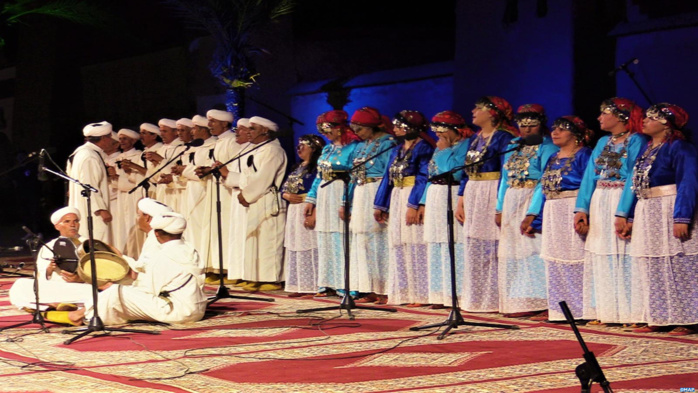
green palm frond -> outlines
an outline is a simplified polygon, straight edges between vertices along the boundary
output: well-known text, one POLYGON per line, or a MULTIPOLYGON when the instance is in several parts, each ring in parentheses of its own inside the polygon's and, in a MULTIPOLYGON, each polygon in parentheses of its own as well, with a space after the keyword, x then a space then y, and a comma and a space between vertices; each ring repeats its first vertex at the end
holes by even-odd
POLYGON ((63 19, 80 24, 98 26, 103 24, 106 19, 104 12, 94 1, 78 0, 59 0, 51 1, 25 0, 8 0, 3 4, 0 14, 7 25, 11 25, 21 21, 23 17, 33 14, 50 16, 63 19))

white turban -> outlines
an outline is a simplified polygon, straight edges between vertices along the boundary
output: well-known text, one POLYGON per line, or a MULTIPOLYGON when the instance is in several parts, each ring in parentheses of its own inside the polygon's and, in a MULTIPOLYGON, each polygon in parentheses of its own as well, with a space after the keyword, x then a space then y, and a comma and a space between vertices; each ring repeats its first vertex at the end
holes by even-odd
POLYGON ((237 123, 238 128, 239 127, 241 126, 249 128, 250 126, 250 119, 248 118, 240 118, 237 123))
POLYGON ((86 125, 83 129, 83 135, 86 137, 96 137, 108 135, 112 132, 112 125, 105 121, 97 123, 93 123, 86 125))
POLYGON ((161 135, 161 133, 159 127, 151 123, 143 123, 142 125, 141 123, 140 129, 149 132, 159 135, 161 135))
POLYGON ((123 128, 118 131, 117 135, 121 136, 122 135, 137 140, 141 139, 140 138, 140 134, 130 129, 123 128))
POLYGON ((153 217, 163 213, 168 213, 174 211, 170 207, 160 202, 150 198, 144 198, 139 200, 137 204, 139 210, 144 213, 153 217))
POLYGON ((118 134, 116 132, 112 131, 111 133, 111 137, 113 140, 118 142, 118 134))
POLYGON ((195 115, 192 119, 193 124, 197 126, 202 127, 208 128, 208 122, 207 118, 204 117, 199 115, 195 115))
POLYGON ((225 111, 213 109, 208 111, 206 115, 208 119, 209 118, 212 118, 221 121, 227 122, 232 124, 233 122, 233 117, 232 113, 225 111))
POLYGON ((163 126, 168 127, 174 129, 176 128, 176 121, 171 119, 163 118, 164 119, 160 119, 158 123, 158 126, 163 126))
POLYGON ((194 124, 191 119, 186 118, 182 118, 178 120, 177 119, 176 124, 177 126, 181 125, 190 128, 194 126, 194 124))
POLYGON ((250 123, 254 123, 264 127, 271 131, 276 132, 278 131, 278 125, 272 121, 262 117, 257 116, 253 116, 255 117, 250 118, 250 123))
POLYGON ((187 225, 186 219, 181 214, 174 212, 166 212, 156 216, 151 220, 150 225, 153 230, 158 229, 171 234, 179 234, 183 233, 187 225))
POLYGON ((64 207, 57 210, 51 215, 50 219, 53 225, 57 225, 61 221, 64 216, 71 213, 76 215, 79 221, 81 218, 80 212, 76 208, 69 206, 68 207, 64 207))

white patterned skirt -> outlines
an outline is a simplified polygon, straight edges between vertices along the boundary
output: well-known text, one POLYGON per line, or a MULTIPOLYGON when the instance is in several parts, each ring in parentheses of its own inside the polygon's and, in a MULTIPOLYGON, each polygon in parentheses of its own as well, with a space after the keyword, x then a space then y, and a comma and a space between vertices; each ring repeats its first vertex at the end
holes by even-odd
POLYGON ((632 282, 632 276, 638 272, 631 262, 629 241, 623 240, 617 237, 614 224, 615 214, 623 188, 601 188, 597 187, 592 196, 589 215, 589 223, 590 227, 585 244, 584 282, 583 287, 583 319, 597 319, 607 323, 635 323, 644 321, 633 321, 631 315, 631 309, 639 304, 640 299, 637 294, 633 295, 632 282))
POLYGON ((285 266, 284 270, 285 274, 285 290, 289 292, 295 292, 314 293, 318 290, 317 279, 318 262, 317 241, 317 237, 314 230, 309 230, 303 225, 306 217, 303 213, 305 203, 299 203, 297 204, 289 204, 287 212, 287 219, 285 229, 285 266))
MULTIPOLYGON (((452 306, 451 264, 448 237, 447 199, 448 195, 447 185, 430 185, 427 191, 425 210, 424 238, 428 245, 427 251, 429 288, 428 299, 428 304, 439 304, 452 306)), ((456 268, 456 297, 460 298, 460 291, 463 287, 464 268, 463 239, 463 226, 454 218, 454 256, 456 268)), ((451 186, 452 205, 455 212, 458 200, 458 186, 451 186)))
POLYGON ((497 193, 499 180, 471 181, 466 184, 464 195, 465 222, 463 226, 464 243, 464 281, 461 290, 462 308, 467 311, 474 312, 497 312, 499 308, 498 273, 498 261, 497 254, 498 250, 499 228, 495 223, 497 193))
POLYGON ((520 224, 525 219, 533 194, 534 188, 508 188, 506 192, 503 205, 501 230, 498 250, 499 304, 499 311, 503 313, 511 313, 535 311, 547 309, 547 292, 546 287, 545 264, 540 256, 541 234, 535 234, 534 238, 522 235, 520 231, 520 224))
POLYGON ((379 224, 374 218, 374 200, 379 184, 375 182, 356 187, 354 191, 350 225, 351 236, 350 289, 365 293, 387 294, 388 262, 388 236, 387 225, 379 224))
POLYGON ((391 193, 390 218, 388 227, 389 251, 387 293, 390 303, 394 304, 413 303, 428 303, 428 285, 427 246, 424 241, 423 225, 406 225, 407 204, 413 187, 405 187, 401 188, 395 187, 391 193))
POLYGON ((548 296, 548 303, 549 321, 562 321, 566 320, 558 302, 565 301, 576 320, 582 318, 584 255, 584 238, 574 231, 574 211, 576 198, 562 198, 560 199, 548 199, 545 203, 543 215, 542 228, 541 256, 545 262, 548 296))
POLYGON ((342 205, 344 187, 342 181, 335 181, 326 187, 317 189, 316 216, 315 232, 317 236, 318 258, 318 286, 336 289, 344 289, 344 223, 339 217, 339 210, 342 205))
POLYGON ((633 262, 639 266, 639 274, 633 277, 636 282, 633 286, 641 289, 642 307, 633 309, 633 317, 654 326, 671 325, 689 325, 698 323, 698 249, 698 232, 695 227, 696 216, 690 229, 690 239, 683 242, 673 236, 673 218, 675 194, 656 198, 640 199, 637 203, 633 225, 632 252, 633 262))

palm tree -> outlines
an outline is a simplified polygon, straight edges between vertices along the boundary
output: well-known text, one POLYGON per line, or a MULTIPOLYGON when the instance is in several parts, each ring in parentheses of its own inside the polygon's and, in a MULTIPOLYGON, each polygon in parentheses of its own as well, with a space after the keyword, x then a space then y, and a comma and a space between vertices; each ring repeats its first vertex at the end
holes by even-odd
POLYGON ((205 31, 213 37, 215 48, 212 60, 209 65, 212 75, 226 88, 226 107, 238 119, 244 112, 244 103, 245 89, 253 85, 258 74, 255 67, 254 56, 267 52, 263 49, 252 44, 253 33, 274 20, 293 11, 294 0, 163 0, 164 3, 174 9, 188 24, 192 28, 205 31))
POLYGON ((26 17, 30 15, 45 15, 63 19, 80 24, 95 26, 103 26, 106 18, 104 13, 98 5, 95 5, 95 1, 81 0, 55 0, 51 1, 41 0, 5 0, 0 3, 0 49, 5 45, 5 41, 3 37, 5 31, 18 23, 23 23, 26 17))

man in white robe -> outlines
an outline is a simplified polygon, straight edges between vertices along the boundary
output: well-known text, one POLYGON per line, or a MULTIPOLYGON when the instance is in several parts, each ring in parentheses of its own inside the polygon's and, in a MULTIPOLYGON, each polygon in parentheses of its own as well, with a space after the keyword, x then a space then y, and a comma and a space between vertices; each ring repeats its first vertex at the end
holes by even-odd
POLYGON ((187 180, 185 195, 186 201, 186 210, 182 212, 188 222, 185 237, 198 250, 205 247, 207 250, 210 240, 210 221, 208 213, 210 208, 207 204, 209 200, 206 196, 206 180, 201 178, 197 174, 197 168, 209 166, 213 163, 211 156, 217 138, 211 135, 208 126, 208 121, 204 116, 195 115, 192 120, 194 124, 194 139, 204 139, 203 145, 193 149, 183 157, 183 165, 174 170, 187 180))
POLYGON ((135 144, 140 138, 140 134, 132 130, 123 128, 117 133, 119 140, 120 147, 122 151, 117 158, 115 170, 116 174, 116 186, 117 192, 114 212, 119 215, 118 219, 114 220, 112 224, 113 234, 113 241, 112 245, 123 253, 125 253, 129 233, 136 224, 137 201, 142 197, 142 192, 136 191, 128 193, 142 181, 143 176, 135 170, 125 169, 128 165, 123 165, 124 162, 137 162, 141 158, 142 151, 135 148, 135 144))
POLYGON ((168 174, 162 175, 160 181, 166 185, 164 203, 173 208, 174 210, 183 214, 186 210, 185 194, 187 179, 180 176, 176 173, 175 168, 183 164, 185 159, 184 156, 193 150, 185 145, 193 141, 193 136, 192 129, 194 125, 191 119, 183 118, 176 121, 178 140, 182 143, 174 153, 177 155, 183 153, 173 164, 168 174))
MULTIPOLYGON (((113 128, 109 122, 104 122, 88 124, 82 131, 87 141, 75 150, 69 157, 66 171, 68 176, 95 188, 98 192, 92 192, 90 196, 94 239, 111 244, 111 230, 110 225, 112 218, 110 211, 110 197, 109 180, 104 149, 108 149, 112 142, 111 133, 113 128)), ((80 212, 81 217, 88 218, 87 198, 82 195, 84 188, 80 185, 69 181, 69 206, 75 207, 80 212)), ((88 238, 88 225, 82 225, 79 232, 81 236, 88 238)))
POLYGON ((159 253, 160 245, 155 236, 150 224, 153 218, 161 214, 173 212, 170 207, 152 198, 142 198, 137 203, 136 225, 139 231, 145 234, 145 240, 142 247, 137 256, 122 255, 129 265, 131 269, 137 273, 143 271, 144 262, 152 254, 159 253))
MULTIPOLYGON (((85 239, 79 236, 80 220, 80 212, 75 207, 64 207, 54 212, 50 220, 61 236, 50 241, 39 249, 36 261, 36 270, 38 278, 39 309, 45 309, 52 305, 60 303, 74 303, 79 302, 92 295, 91 285, 85 282, 75 273, 59 269, 52 251, 57 244, 69 242, 77 248, 85 239)), ((11 304, 20 309, 36 309, 36 299, 34 289, 34 279, 26 278, 18 278, 9 290, 9 296, 11 304)))
MULTIPOLYGON (((155 170, 156 163, 148 159, 149 157, 163 146, 162 141, 160 128, 158 126, 151 123, 142 123, 139 128, 141 140, 144 146, 144 150, 139 160, 127 163, 127 168, 136 172, 143 176, 144 178, 150 176, 155 170)), ((147 194, 146 189, 137 191, 143 195, 143 196, 154 197, 156 184, 154 179, 151 178, 147 185, 147 194)))
POLYGON ((167 186, 172 180, 170 173, 172 167, 176 165, 176 162, 170 162, 175 156, 186 148, 178 137, 175 120, 163 118, 158 123, 163 143, 157 152, 149 154, 149 159, 156 164, 155 169, 158 172, 154 179, 156 183, 156 199, 177 210, 176 202, 173 198, 171 193, 167 193, 167 186))
MULTIPOLYGON (((217 136, 217 141, 210 154, 210 163, 205 167, 199 168, 198 173, 206 182, 206 204, 207 210, 204 214, 208 218, 210 223, 208 236, 205 235, 197 249, 206 266, 204 270, 208 273, 220 273, 218 222, 217 199, 220 194, 221 222, 230 215, 230 209, 231 195, 230 190, 222 186, 222 179, 219 190, 215 176, 210 173, 215 161, 226 162, 231 158, 232 147, 235 143, 236 136, 231 128, 233 120, 232 113, 220 110, 212 109, 207 112, 208 125, 212 135, 217 136)), ((228 225, 221 225, 221 241, 224 247, 229 242, 228 225)), ((219 279, 218 274, 213 274, 208 277, 210 282, 215 283, 219 279)), ((224 271, 226 265, 223 260, 224 271)))
POLYGON ((246 234, 245 214, 246 208, 239 203, 237 196, 240 191, 239 187, 231 185, 227 180, 229 172, 238 173, 242 173, 242 163, 246 162, 247 156, 242 156, 245 152, 250 150, 250 146, 254 146, 249 143, 249 128, 250 124, 248 118, 242 118, 237 121, 236 143, 232 147, 232 157, 240 155, 240 159, 235 160, 222 167, 222 162, 216 162, 223 176, 226 181, 222 184, 231 192, 230 215, 222 221, 224 226, 227 223, 229 238, 229 242, 224 244, 225 250, 225 261, 227 269, 227 278, 233 281, 236 286, 242 285, 242 270, 244 259, 244 245, 246 234))
MULTIPOLYGON (((200 260, 196 251, 192 246, 181 239, 181 235, 186 226, 186 221, 180 213, 168 212, 153 218, 150 224, 161 247, 157 253, 149 255, 144 265, 144 270, 133 285, 112 285, 99 294, 97 307, 99 315, 105 325, 121 324, 136 320, 143 320, 167 323, 184 323, 198 321, 204 316, 207 300, 203 290, 204 277, 200 260)), ((84 308, 69 313, 69 319, 74 324, 80 324, 90 320, 94 314, 93 302, 87 300, 84 308)))
POLYGON ((282 289, 280 283, 283 276, 282 266, 286 205, 278 191, 284 178, 287 161, 285 152, 274 135, 278 130, 278 126, 270 120, 257 116, 250 118, 250 129, 249 134, 250 150, 259 146, 242 161, 242 173, 229 173, 225 181, 231 188, 238 187, 240 191, 237 196, 238 201, 244 208, 246 220, 245 227, 244 256, 242 271, 242 279, 250 283, 242 288, 250 291, 282 289))

